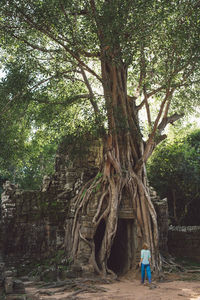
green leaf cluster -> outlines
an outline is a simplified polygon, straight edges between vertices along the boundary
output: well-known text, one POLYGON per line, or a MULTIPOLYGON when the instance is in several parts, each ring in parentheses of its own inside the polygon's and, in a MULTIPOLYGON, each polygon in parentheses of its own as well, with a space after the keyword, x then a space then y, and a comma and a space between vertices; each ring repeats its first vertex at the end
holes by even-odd
POLYGON ((167 197, 169 208, 169 216, 170 220, 173 225, 199 225, 200 203, 200 130, 196 129, 189 133, 183 138, 176 138, 173 142, 165 141, 158 147, 152 156, 148 164, 148 174, 150 183, 158 192, 161 197, 167 197))

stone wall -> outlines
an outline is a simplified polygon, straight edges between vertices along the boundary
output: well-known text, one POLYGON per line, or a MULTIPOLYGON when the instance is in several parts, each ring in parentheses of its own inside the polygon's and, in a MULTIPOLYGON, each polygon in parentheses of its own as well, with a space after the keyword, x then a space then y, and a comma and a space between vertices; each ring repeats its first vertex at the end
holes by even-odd
POLYGON ((87 149, 83 149, 80 156, 73 160, 69 157, 80 150, 69 144, 68 147, 63 142, 60 146, 57 153, 55 163, 55 172, 51 177, 45 176, 40 190, 36 191, 27 191, 19 189, 19 187, 7 181, 4 185, 4 191, 1 198, 0 239, 0 254, 2 254, 6 266, 20 264, 24 261, 31 260, 40 260, 47 257, 63 246, 65 237, 65 222, 66 216, 70 216, 69 207, 70 201, 76 194, 83 184, 97 173, 98 167, 101 159, 102 151, 102 147, 99 141, 92 141, 89 137, 87 145, 91 145, 87 149))
MULTIPOLYGON (((55 167, 55 172, 51 177, 45 176, 40 190, 36 191, 27 191, 21 190, 10 182, 6 182, 2 196, 1 219, 1 231, 0 248, 7 266, 15 264, 25 260, 39 260, 49 256, 64 245, 69 257, 73 250, 71 246, 71 237, 65 233, 71 231, 74 218, 74 204, 73 200, 83 185, 97 174, 102 159, 103 151, 101 140, 94 140, 87 136, 87 144, 84 149, 80 149, 78 145, 62 143, 59 148, 56 156, 55 167)), ((119 222, 115 241, 111 252, 110 267, 115 271, 124 271, 137 264, 140 258, 140 247, 137 237, 137 222, 135 217, 131 199, 124 193, 119 212, 119 222), (121 259, 118 254, 120 247, 126 249, 119 254, 124 257, 121 259), (128 243, 131 239, 132 243, 128 243)), ((98 251, 99 240, 105 228, 105 224, 103 222, 99 224, 98 228, 94 228, 92 221, 98 206, 98 199, 96 195, 91 203, 88 204, 85 215, 81 216, 80 223, 80 232, 86 239, 90 240, 94 238, 95 246, 95 251, 98 251)), ((160 233, 160 249, 167 252, 167 232, 168 226, 167 211, 167 202, 165 198, 162 202, 153 190, 151 190, 151 196, 158 215, 158 224, 160 233)), ((84 240, 80 240, 76 263, 87 269, 88 265, 88 260, 91 254, 91 248, 84 240)))
POLYGON ((151 188, 150 189, 151 199, 153 203, 157 214, 157 218, 159 234, 159 248, 162 254, 169 252, 168 251, 168 203, 167 198, 161 199, 158 196, 155 191, 151 188))
POLYGON ((4 186, 4 193, 2 194, 1 221, 1 250, 3 254, 5 262, 11 264, 16 263, 20 260, 29 259, 40 259, 46 257, 51 253, 52 253, 63 243, 64 237, 64 231, 62 226, 65 218, 65 205, 62 201, 58 202, 54 194, 50 194, 46 192, 36 191, 23 191, 8 182, 4 186))
POLYGON ((168 245, 169 253, 177 257, 186 257, 195 260, 200 261, 200 226, 171 226, 169 227, 168 238, 168 245))

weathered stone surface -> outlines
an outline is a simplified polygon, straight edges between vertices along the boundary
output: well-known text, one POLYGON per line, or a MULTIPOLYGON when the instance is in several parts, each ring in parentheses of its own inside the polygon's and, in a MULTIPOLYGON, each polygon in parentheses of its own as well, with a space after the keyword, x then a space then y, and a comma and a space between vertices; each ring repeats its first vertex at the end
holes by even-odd
POLYGON ((154 205, 155 209, 157 213, 157 218, 159 234, 159 245, 160 251, 164 253, 167 252, 168 252, 168 205, 167 198, 162 199, 162 201, 156 194, 151 187, 151 198, 154 205))
POLYGON ((25 290, 24 283, 20 280, 14 279, 13 282, 13 290, 15 294, 25 294, 25 290))
MULTIPOLYGON (((28 191, 20 190, 18 186, 11 184, 8 180, 4 185, 4 191, 2 195, 1 218, 1 239, 0 243, 6 264, 10 266, 14 263, 22 264, 24 260, 30 259, 39 260, 48 256, 53 253, 63 245, 65 236, 65 230, 64 228, 66 216, 70 215, 69 202, 79 190, 84 182, 96 174, 100 160, 102 148, 101 143, 97 141, 94 147, 90 147, 84 152, 85 157, 81 156, 76 160, 73 161, 69 159, 69 151, 62 144, 60 147, 56 157, 55 168, 55 174, 50 177, 45 175, 40 191, 28 191)), ((90 228, 87 235, 92 235, 89 233, 90 228)))
POLYGON ((13 292, 13 278, 11 277, 6 277, 5 280, 5 293, 8 294, 12 294, 13 292))
MULTIPOLYGON (((55 167, 55 172, 53 176, 45 176, 40 191, 24 191, 12 184, 6 181, 2 195, 1 220, 1 239, 0 243, 6 264, 9 266, 17 263, 23 265, 23 262, 29 260, 40 260, 50 255, 65 244, 66 254, 69 258, 71 256, 72 246, 71 238, 67 233, 71 232, 74 218, 74 196, 77 195, 84 183, 96 175, 102 158, 103 152, 101 141, 88 140, 87 148, 80 152, 71 145, 68 150, 65 144, 61 145, 56 156, 55 167), (79 155, 75 156, 76 151, 79 155)), ((114 244, 111 255, 117 257, 117 250, 119 245, 124 247, 123 259, 127 261, 117 267, 121 270, 126 270, 129 266, 133 266, 137 263, 138 257, 138 251, 137 234, 134 208, 131 199, 127 196, 125 192, 120 205, 119 212, 119 227, 117 231, 116 242, 114 244), (128 246, 128 242, 131 238, 132 244, 128 246)), ((96 194, 86 207, 86 213, 80 219, 80 232, 85 239, 92 240, 98 232, 104 231, 103 224, 99 224, 98 228, 94 228, 93 219, 96 213, 98 205, 98 195, 96 194)), ((160 248, 166 250, 167 248, 167 201, 161 201, 153 191, 152 197, 154 200, 154 204, 159 216, 158 221, 160 232, 160 248)), ((79 271, 72 271, 76 274, 81 271, 90 272, 92 267, 88 263, 91 253, 91 247, 82 240, 78 246, 78 250, 75 265, 79 271)), ((55 270, 49 270, 49 272, 43 273, 42 276, 53 280, 58 275, 55 270)), ((96 239, 96 248, 98 248, 98 236, 96 239)), ((112 259, 110 264, 113 265, 112 259)), ((102 209, 106 209, 103 205, 102 209)))
POLYGON ((5 273, 5 277, 13 277, 13 272, 10 270, 6 270, 8 271, 5 271, 4 275, 5 273))
POLYGON ((40 278, 40 280, 45 281, 50 281, 52 282, 57 280, 58 278, 58 271, 54 268, 50 268, 41 273, 40 278))
MULTIPOLYGON (((18 280, 12 277, 5 277, 4 286, 4 290, 6 295, 8 295, 12 294, 12 298, 13 297, 19 294, 22 295, 22 294, 24 295, 25 294, 25 290, 24 283, 20 280, 18 280)), ((16 298, 19 299, 21 299, 20 296, 16 298)), ((7 274, 9 273, 8 271, 7 274)))
POLYGON ((171 226, 169 227, 168 238, 168 243, 169 253, 177 257, 185 257, 200 261, 200 226, 171 226))
POLYGON ((5 273, 5 265, 1 260, 0 265, 0 288, 1 290, 4 285, 5 273))
POLYGON ((5 185, 5 189, 2 197, 4 199, 4 203, 1 209, 2 214, 1 217, 1 246, 4 256, 6 262, 12 258, 17 262, 23 258, 39 259, 55 251, 57 246, 56 243, 58 240, 59 245, 63 242, 64 236, 64 230, 62 226, 65 216, 65 201, 60 200, 58 201, 54 193, 49 193, 38 191, 22 191, 7 182, 5 185))

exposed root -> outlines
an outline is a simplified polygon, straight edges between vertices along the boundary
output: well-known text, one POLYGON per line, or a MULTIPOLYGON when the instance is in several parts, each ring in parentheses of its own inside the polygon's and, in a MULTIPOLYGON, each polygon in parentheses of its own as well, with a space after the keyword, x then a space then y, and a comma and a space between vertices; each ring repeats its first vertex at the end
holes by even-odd
POLYGON ((156 212, 150 198, 147 188, 143 182, 140 178, 134 171, 130 169, 130 175, 132 178, 132 183, 130 179, 129 185, 129 189, 132 184, 131 190, 135 192, 132 193, 136 203, 136 208, 138 224, 140 227, 142 234, 146 241, 150 244, 151 248, 152 256, 153 269, 159 271, 161 270, 161 262, 159 257, 158 246, 158 234, 157 217, 156 212), (153 227, 152 229, 151 221, 152 219, 153 227), (151 215, 151 220, 149 219, 151 215), (137 190, 136 188, 137 185, 137 190), (152 235, 153 232, 153 237, 152 235))
POLYGON ((179 264, 175 262, 175 258, 171 257, 172 256, 165 257, 161 255, 161 257, 163 269, 165 273, 169 273, 174 272, 181 271, 183 272, 187 270, 182 266, 179 264))
POLYGON ((102 284, 107 284, 113 282, 110 280, 104 280, 100 278, 79 278, 75 279, 69 279, 64 281, 52 283, 48 283, 41 285, 41 286, 37 292, 37 294, 44 295, 55 295, 58 293, 67 292, 65 291, 72 292, 64 299, 79 299, 75 297, 81 293, 95 293, 100 292, 102 293, 107 291, 106 289, 100 286, 97 285, 102 284), (50 289, 50 288, 54 288, 57 290, 53 291, 49 291, 46 289, 50 289))
POLYGON ((118 222, 118 212, 124 189, 129 192, 132 203, 132 209, 136 212, 137 222, 140 229, 140 239, 149 242, 151 248, 152 254, 153 269, 159 270, 161 263, 158 250, 158 237, 157 218, 155 210, 150 198, 144 177, 144 173, 142 171, 135 173, 131 164, 129 164, 128 170, 122 172, 118 159, 115 157, 113 149, 107 151, 103 174, 100 178, 96 176, 95 178, 87 182, 76 197, 76 201, 74 206, 75 214, 72 228, 73 250, 72 252, 74 256, 78 248, 78 243, 80 239, 90 246, 92 252, 90 261, 97 272, 104 275, 108 274, 115 275, 113 271, 108 269, 107 264, 110 254, 112 245, 116 234, 118 222), (86 239, 80 231, 81 216, 86 210, 88 203, 93 199, 92 194, 94 193, 97 186, 101 186, 101 191, 96 212, 92 220, 93 227, 95 232, 102 219, 105 219, 105 231, 100 249, 97 257, 98 263, 96 261, 94 241, 86 239))
POLYGON ((96 186, 101 182, 101 177, 100 179, 96 181, 97 180, 93 179, 86 183, 79 193, 77 197, 77 198, 74 209, 75 209, 75 213, 73 225, 72 232, 72 236, 73 238, 75 234, 75 230, 79 213, 81 209, 85 207, 85 206, 89 200, 92 193, 96 186), (91 183, 92 181, 92 185, 91 183), (84 192, 85 190, 85 194, 84 192))
POLYGON ((108 203, 108 205, 104 212, 102 214, 99 218, 95 223, 95 224, 96 229, 102 219, 106 219, 110 211, 110 203, 108 203))
MULTIPOLYGON (((96 214, 95 215, 93 218, 92 222, 95 224, 96 222, 97 224, 96 220, 100 213, 102 209, 102 205, 105 198, 108 193, 107 189, 102 195, 100 199, 96 214)), ((101 221, 101 218, 100 219, 101 221)))

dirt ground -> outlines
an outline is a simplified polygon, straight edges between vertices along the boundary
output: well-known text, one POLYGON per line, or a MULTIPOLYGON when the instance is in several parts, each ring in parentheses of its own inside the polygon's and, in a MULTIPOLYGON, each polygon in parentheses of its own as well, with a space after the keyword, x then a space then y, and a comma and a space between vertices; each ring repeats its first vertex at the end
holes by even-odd
POLYGON ((195 300, 200 300, 200 282, 190 282, 180 281, 166 282, 158 284, 156 288, 150 290, 149 287, 139 285, 141 284, 136 280, 132 281, 126 280, 122 280, 122 281, 115 283, 106 286, 107 292, 103 293, 91 294, 85 294, 79 295, 78 299, 107 300, 118 300, 116 299, 123 300, 178 300, 182 299, 195 300))
POLYGON ((153 288, 150 289, 148 286, 144 286, 140 284, 140 279, 132 278, 131 274, 127 274, 126 277, 123 277, 113 283, 96 285, 97 289, 90 292, 84 291, 84 286, 81 290, 65 291, 61 291, 58 289, 54 289, 50 288, 45 290, 41 288, 39 292, 35 287, 27 286, 26 290, 28 293, 37 295, 37 299, 44 300, 104 300, 182 300, 200 300, 200 281, 196 279, 192 273, 188 278, 184 278, 184 274, 170 274, 166 276, 163 282, 153 282, 153 288))

